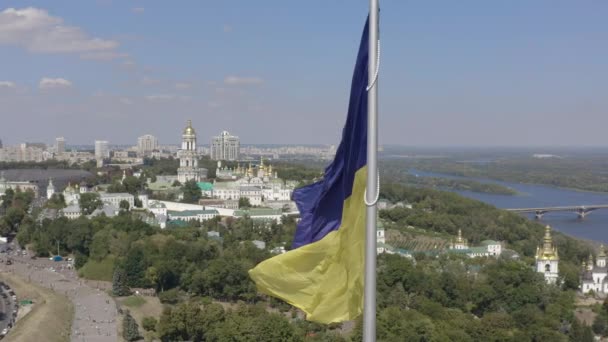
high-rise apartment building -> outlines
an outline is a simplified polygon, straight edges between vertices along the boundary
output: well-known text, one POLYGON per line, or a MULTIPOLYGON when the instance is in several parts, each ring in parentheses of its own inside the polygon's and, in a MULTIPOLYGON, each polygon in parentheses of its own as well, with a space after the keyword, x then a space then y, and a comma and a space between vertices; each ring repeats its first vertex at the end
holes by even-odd
POLYGON ((154 150, 158 150, 159 147, 157 138, 152 135, 147 134, 149 135, 144 135, 139 137, 138 140, 138 153, 140 157, 149 156, 151 155, 154 150))
POLYGON ((95 158, 98 160, 109 158, 110 156, 109 144, 108 141, 99 140, 95 140, 95 158))
POLYGON ((60 154, 65 152, 65 141, 64 137, 57 137, 55 141, 55 149, 56 153, 60 154))
POLYGON ((231 161, 238 160, 240 155, 240 142, 239 137, 230 135, 230 133, 226 131, 222 131, 220 136, 213 137, 210 147, 210 155, 211 159, 216 160, 224 160, 231 161))

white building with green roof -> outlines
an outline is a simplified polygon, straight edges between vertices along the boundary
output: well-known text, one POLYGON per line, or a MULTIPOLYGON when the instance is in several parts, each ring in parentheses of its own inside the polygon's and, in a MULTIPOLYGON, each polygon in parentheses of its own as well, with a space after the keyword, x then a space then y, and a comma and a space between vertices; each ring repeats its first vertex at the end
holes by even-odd
POLYGON ((219 212, 214 209, 212 210, 196 210, 174 211, 168 211, 167 213, 169 220, 178 220, 187 222, 196 220, 202 222, 219 216, 219 212))
POLYGON ((480 257, 498 257, 502 252, 502 247, 501 243, 493 240, 485 240, 481 242, 479 246, 469 246, 468 241, 464 238, 463 238, 461 230, 459 228, 457 238, 451 242, 450 246, 448 251, 451 253, 464 254, 471 258, 480 257))

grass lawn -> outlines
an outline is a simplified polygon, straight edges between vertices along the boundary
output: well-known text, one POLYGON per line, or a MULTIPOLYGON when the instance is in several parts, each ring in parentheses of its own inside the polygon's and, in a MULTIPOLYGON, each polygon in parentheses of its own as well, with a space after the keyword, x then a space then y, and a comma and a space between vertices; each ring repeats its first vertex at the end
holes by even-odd
POLYGON ((91 280, 112 281, 113 272, 114 266, 114 257, 108 257, 99 262, 92 260, 87 261, 87 262, 79 271, 79 275, 84 278, 91 280))
POLYGON ((122 300, 122 304, 130 308, 136 308, 140 307, 146 303, 146 299, 144 297, 140 296, 130 296, 122 300))
POLYGON ((0 278, 12 287, 19 298, 27 298, 33 301, 34 305, 31 311, 16 323, 4 340, 5 341, 34 342, 45 341, 52 342, 69 341, 71 326, 74 316, 74 311, 72 303, 65 297, 55 293, 48 289, 37 286, 27 282, 11 274, 1 273, 0 278))
MULTIPOLYGON (((158 321, 162 313, 163 306, 157 297, 135 296, 129 296, 115 299, 123 306, 123 309, 128 309, 139 325, 140 334, 144 337, 145 341, 149 341, 154 340, 154 334, 145 331, 142 326, 142 321, 144 317, 150 316, 156 318, 158 321)), ((121 339, 122 339, 122 316, 118 328, 121 339)))

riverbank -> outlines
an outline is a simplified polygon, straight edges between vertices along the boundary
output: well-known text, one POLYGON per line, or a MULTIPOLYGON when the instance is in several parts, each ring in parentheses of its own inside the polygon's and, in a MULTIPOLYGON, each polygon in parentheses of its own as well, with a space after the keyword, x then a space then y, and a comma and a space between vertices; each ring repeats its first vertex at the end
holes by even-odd
POLYGON ((10 330, 9 334, 5 337, 5 341, 33 342, 45 341, 52 342, 62 342, 70 340, 70 332, 71 324, 74 318, 74 307, 67 297, 58 294, 48 289, 29 283, 13 274, 7 273, 1 273, 0 279, 6 282, 13 290, 16 294, 19 300, 26 299, 30 299, 34 303, 30 312, 16 322, 15 326, 10 330))

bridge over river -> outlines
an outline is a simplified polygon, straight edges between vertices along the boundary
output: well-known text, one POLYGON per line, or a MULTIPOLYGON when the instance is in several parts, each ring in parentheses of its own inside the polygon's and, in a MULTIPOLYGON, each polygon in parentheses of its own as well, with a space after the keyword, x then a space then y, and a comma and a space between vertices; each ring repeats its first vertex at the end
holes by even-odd
POLYGON ((577 214, 579 218, 583 219, 591 212, 600 209, 608 209, 608 203, 603 205, 593 205, 571 206, 542 207, 534 208, 523 208, 505 209, 508 211, 519 213, 534 213, 536 218, 537 219, 541 219, 544 214, 551 212, 573 212, 577 214))

